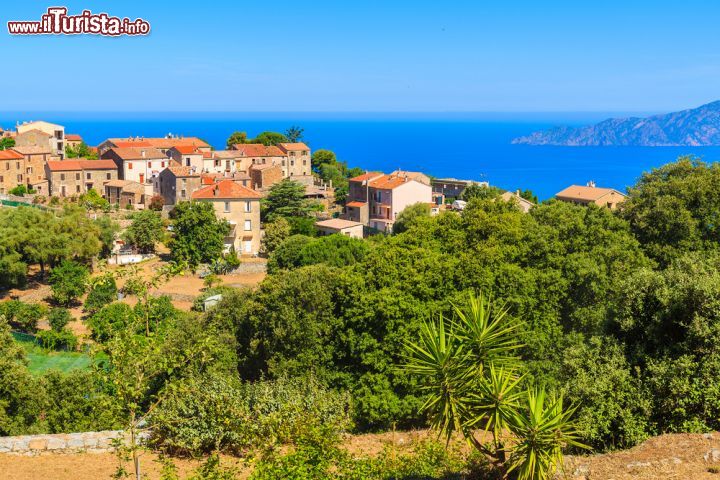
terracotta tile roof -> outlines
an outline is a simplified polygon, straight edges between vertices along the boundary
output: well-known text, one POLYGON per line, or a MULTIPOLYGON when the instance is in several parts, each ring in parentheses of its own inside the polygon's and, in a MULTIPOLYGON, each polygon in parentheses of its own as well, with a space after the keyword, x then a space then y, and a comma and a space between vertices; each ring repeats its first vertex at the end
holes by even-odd
POLYGON ((360 182, 377 178, 383 175, 383 173, 379 172, 368 172, 366 173, 350 179, 349 180, 349 181, 360 182))
POLYGON ((123 192, 136 193, 140 193, 141 194, 145 192, 144 186, 137 182, 126 180, 122 180, 118 179, 116 180, 112 180, 105 182, 104 187, 115 187, 120 188, 123 192))
POLYGON ((24 131, 26 132, 19 133, 19 135, 23 135, 32 133, 37 134, 39 134, 49 138, 49 137, 53 137, 53 135, 38 129, 32 129, 28 130, 24 131))
POLYGON ((231 180, 222 180, 222 181, 195 191, 192 195, 192 199, 250 199, 258 199, 262 197, 261 194, 256 191, 243 186, 231 180))
POLYGON ((573 185, 556 194, 557 198, 567 199, 581 201, 595 201, 604 196, 613 192, 623 197, 626 196, 625 195, 616 190, 609 188, 605 188, 573 185))
POLYGON ((405 184, 413 180, 405 176, 389 175, 383 175, 383 176, 370 181, 369 186, 373 188, 382 189, 393 189, 405 184))
POLYGON ((67 171, 90 170, 115 170, 118 168, 113 160, 96 160, 74 159, 70 160, 54 161, 48 161, 47 166, 50 171, 67 171))
POLYGON ((175 150, 182 154, 196 154, 200 153, 195 145, 176 145, 171 148, 175 150))
POLYGON ((365 202, 354 201, 347 203, 346 206, 358 208, 359 208, 364 206, 368 204, 365 202))
POLYGON ((25 155, 36 154, 51 154, 52 150, 50 149, 49 145, 45 146, 17 146, 13 147, 14 150, 25 155))
POLYGON ((112 148, 110 150, 115 152, 120 159, 124 160, 167 160, 167 157, 159 150, 155 148, 129 147, 125 148, 112 148))
POLYGON ((284 156, 284 152, 275 146, 266 146, 262 144, 235 144, 234 149, 241 153, 241 156, 252 157, 284 156))
POLYGON ((129 137, 131 138, 111 138, 107 140, 119 147, 118 142, 125 144, 130 144, 125 146, 149 146, 162 149, 168 149, 177 146, 189 145, 199 147, 207 147, 211 146, 204 141, 196 137, 184 137, 162 138, 129 137))
POLYGON ((301 142, 298 142, 294 143, 279 143, 278 146, 281 150, 288 151, 298 151, 309 150, 309 147, 305 144, 301 142))
POLYGON ((315 226, 341 230, 347 228, 357 227, 364 225, 361 223, 352 221, 336 218, 332 219, 316 222, 315 226))
POLYGON ((265 170, 275 168, 281 169, 279 165, 265 164, 252 164, 254 165, 250 165, 250 169, 253 170, 265 170))
POLYGON ((212 152, 216 158, 225 159, 234 159, 242 156, 240 152, 237 150, 217 150, 212 152))
POLYGON ((118 148, 144 147, 151 148, 154 146, 150 142, 142 141, 116 141, 112 143, 118 148))
POLYGON ((65 137, 66 140, 71 141, 77 141, 79 142, 83 140, 81 136, 78 134, 66 134, 65 137))
POLYGON ((188 166, 173 165, 165 168, 172 173, 177 177, 182 177, 199 176, 200 174, 196 172, 193 168, 188 166))
POLYGON ((15 160, 24 159, 24 155, 16 151, 12 150, 1 150, 0 153, 0 160, 15 160))

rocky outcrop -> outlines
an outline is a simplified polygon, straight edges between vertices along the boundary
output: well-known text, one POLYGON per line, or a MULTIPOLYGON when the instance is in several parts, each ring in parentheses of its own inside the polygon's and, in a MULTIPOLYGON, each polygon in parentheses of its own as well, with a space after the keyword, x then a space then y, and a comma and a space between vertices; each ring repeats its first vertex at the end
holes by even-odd
POLYGON ((636 117, 609 119, 595 125, 575 128, 565 126, 535 133, 513 140, 513 144, 572 146, 720 146, 720 100, 694 109, 643 118, 636 117))

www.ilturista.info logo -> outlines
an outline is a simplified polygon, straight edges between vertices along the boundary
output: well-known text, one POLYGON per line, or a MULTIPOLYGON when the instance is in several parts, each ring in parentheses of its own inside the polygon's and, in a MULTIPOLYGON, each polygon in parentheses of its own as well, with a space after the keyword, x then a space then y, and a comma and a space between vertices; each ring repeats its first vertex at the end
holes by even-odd
POLYGON ((109 36, 136 35, 148 35, 150 31, 150 23, 140 18, 132 21, 128 18, 112 17, 105 13, 95 14, 88 10, 84 10, 80 15, 67 15, 67 7, 50 7, 39 21, 7 21, 8 32, 13 35, 70 35, 87 34, 109 36))

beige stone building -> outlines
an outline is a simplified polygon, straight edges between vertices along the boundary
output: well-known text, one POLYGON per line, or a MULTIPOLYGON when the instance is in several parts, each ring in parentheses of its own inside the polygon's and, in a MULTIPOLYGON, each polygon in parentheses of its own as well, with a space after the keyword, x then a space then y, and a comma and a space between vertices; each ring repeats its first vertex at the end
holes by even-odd
POLYGON ((83 141, 82 137, 78 134, 66 134, 65 137, 66 146, 72 147, 74 148, 80 145, 83 141))
POLYGON ((260 248, 260 194, 231 180, 221 180, 220 182, 200 188, 192 194, 192 200, 212 203, 218 218, 223 218, 231 224, 231 231, 225 239, 225 247, 228 251, 232 246, 239 255, 257 255, 260 248))
POLYGON ((118 170, 118 175, 120 179, 133 181, 145 186, 145 195, 148 199, 154 194, 154 179, 165 169, 171 164, 172 160, 168 158, 165 154, 156 148, 146 147, 121 147, 119 148, 111 148, 103 153, 100 158, 112 160, 116 163, 118 170))
POLYGON ((14 150, 0 150, 0 194, 7 194, 17 186, 26 184, 25 171, 25 157, 21 154, 14 150))
POLYGON ((136 182, 125 180, 115 179, 117 180, 111 180, 105 183, 105 198, 113 205, 119 205, 120 208, 125 208, 129 205, 139 208, 144 208, 146 203, 144 186, 136 182))
POLYGON ((33 145, 40 146, 49 146, 53 155, 63 159, 65 156, 65 129, 63 126, 43 121, 34 121, 32 122, 26 122, 17 126, 16 145, 25 146, 29 146, 33 145))
POLYGON ((317 222, 315 225, 320 234, 323 235, 339 234, 353 238, 357 238, 362 239, 364 235, 364 227, 363 223, 337 218, 317 222))
POLYGON ((280 165, 260 164, 250 165, 248 173, 251 179, 252 188, 258 190, 265 190, 270 188, 274 184, 282 181, 284 177, 280 165))
POLYGON ((295 143, 282 143, 278 144, 278 148, 287 156, 287 165, 284 171, 285 177, 293 177, 308 176, 312 174, 311 155, 309 147, 305 144, 301 142, 295 143))
POLYGON ((118 168, 112 160, 95 160, 73 159, 61 161, 49 161, 46 165, 46 175, 49 185, 49 194, 53 196, 59 196, 63 197, 82 194, 92 189, 96 190, 101 195, 105 195, 105 190, 104 186, 106 182, 118 179, 118 168))
POLYGON ((202 187, 201 175, 190 167, 173 165, 160 172, 158 179, 155 193, 163 197, 165 205, 174 205, 179 202, 184 201, 189 201, 193 192, 202 187))
POLYGON ((26 183, 39 193, 44 195, 48 195, 47 186, 47 180, 45 170, 46 163, 51 160, 56 160, 59 158, 53 155, 49 146, 38 146, 34 145, 28 146, 16 146, 12 149, 25 156, 25 165, 26 183))
POLYGON ((602 207, 606 207, 615 210, 627 197, 617 190, 610 188, 604 188, 596 187, 593 181, 586 186, 573 185, 556 194, 557 200, 583 205, 595 204, 602 207))

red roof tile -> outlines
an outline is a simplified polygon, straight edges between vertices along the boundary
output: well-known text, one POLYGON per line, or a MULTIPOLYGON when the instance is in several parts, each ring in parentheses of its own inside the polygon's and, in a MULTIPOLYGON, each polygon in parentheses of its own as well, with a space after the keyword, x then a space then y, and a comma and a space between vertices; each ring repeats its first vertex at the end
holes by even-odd
POLYGON ((24 155, 21 154, 13 150, 1 150, 0 153, 0 160, 15 160, 24 159, 24 155))
POLYGON ((96 160, 72 159, 71 160, 51 161, 47 162, 48 169, 51 171, 66 171, 89 170, 100 170, 117 169, 115 162, 111 160, 96 160))
POLYGON ((349 181, 353 181, 360 182, 377 178, 383 175, 383 173, 379 172, 368 172, 366 173, 350 179, 349 180, 349 181))
POLYGON ((284 153, 277 146, 266 146, 262 144, 237 144, 233 147, 243 155, 241 156, 252 157, 261 157, 280 156, 284 156, 284 153))
POLYGON ((243 186, 231 180, 222 180, 222 181, 200 189, 196 191, 192 194, 192 198, 200 200, 205 199, 258 199, 262 197, 261 194, 256 191, 243 186))
POLYGON ((130 147, 126 148, 113 148, 109 151, 114 151, 118 157, 124 160, 166 160, 167 158, 161 151, 155 148, 130 147))
POLYGON ((353 201, 346 204, 346 205, 350 207, 355 207, 357 208, 365 206, 366 204, 365 202, 353 201))
POLYGON ((82 137, 78 134, 66 134, 65 137, 66 140, 71 141, 75 141, 79 142, 82 141, 82 137))
POLYGON ((298 151, 309 150, 309 147, 305 144, 301 142, 298 142, 294 143, 279 143, 278 146, 281 149, 285 151, 298 151))

